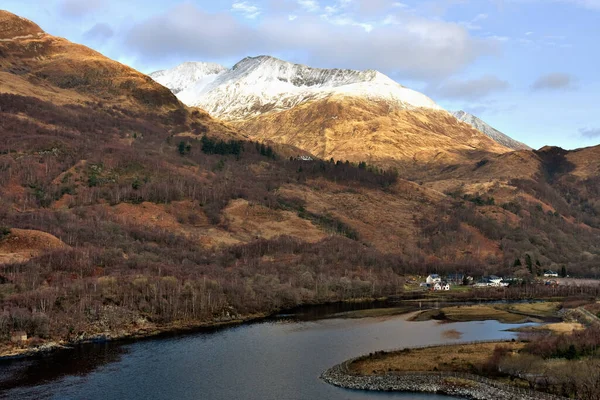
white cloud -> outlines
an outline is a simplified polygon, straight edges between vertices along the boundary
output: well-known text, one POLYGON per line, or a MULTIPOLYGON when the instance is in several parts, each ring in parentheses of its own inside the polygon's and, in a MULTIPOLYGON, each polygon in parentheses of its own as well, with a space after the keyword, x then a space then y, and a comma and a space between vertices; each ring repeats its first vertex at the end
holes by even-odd
POLYGON ((188 59, 235 60, 248 55, 265 54, 276 55, 316 66, 362 69, 375 69, 407 79, 442 79, 462 70, 480 56, 494 53, 499 45, 493 40, 472 37, 466 29, 455 23, 428 19, 409 14, 399 13, 394 16, 399 24, 385 24, 356 18, 353 14, 339 14, 323 17, 323 13, 263 13, 257 24, 246 24, 227 13, 207 13, 191 3, 184 3, 158 15, 133 26, 126 39, 127 48, 139 63, 150 64, 180 61, 188 59), (290 14, 302 19, 302 30, 291 28, 290 14))
POLYGON ((255 19, 261 14, 261 10, 257 6, 245 1, 241 2, 237 2, 232 4, 231 11, 237 13, 239 13, 250 19, 255 19))
POLYGON ((488 18, 488 14, 482 14, 479 14, 469 21, 464 21, 460 23, 464 27, 469 30, 481 30, 482 28, 479 22, 486 20, 488 18))
POLYGON ((305 10, 309 12, 316 12, 320 10, 320 8, 319 3, 315 0, 298 0, 298 4, 305 10))

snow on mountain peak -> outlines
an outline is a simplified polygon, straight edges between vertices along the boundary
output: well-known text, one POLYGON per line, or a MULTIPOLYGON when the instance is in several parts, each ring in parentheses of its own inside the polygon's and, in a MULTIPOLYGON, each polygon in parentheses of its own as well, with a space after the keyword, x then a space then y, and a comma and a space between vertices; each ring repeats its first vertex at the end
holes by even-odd
POLYGON ((207 84, 223 72, 227 71, 226 67, 214 63, 194 62, 185 62, 171 69, 167 70, 156 71, 150 75, 155 81, 170 89, 176 95, 191 87, 203 82, 207 84))
POLYGON ((405 108, 427 108, 441 110, 439 106, 425 95, 404 87, 383 74, 373 70, 360 71, 343 69, 321 69, 288 62, 270 56, 246 57, 228 70, 215 64, 187 63, 168 71, 160 71, 149 75, 173 91, 186 104, 203 108, 212 115, 223 119, 236 120, 246 119, 268 112, 284 111, 309 100, 323 99, 336 94, 391 102, 405 108), (205 66, 212 65, 212 69, 205 66))
POLYGON ((531 148, 525 144, 516 140, 515 140, 494 128, 479 118, 467 112, 460 110, 451 113, 460 121, 465 122, 500 144, 514 150, 531 150, 531 148))

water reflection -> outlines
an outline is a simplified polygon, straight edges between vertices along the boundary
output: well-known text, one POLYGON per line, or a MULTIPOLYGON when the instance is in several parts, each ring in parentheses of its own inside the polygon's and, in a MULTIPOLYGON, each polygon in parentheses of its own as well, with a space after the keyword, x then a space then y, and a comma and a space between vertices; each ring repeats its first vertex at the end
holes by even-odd
POLYGON ((100 344, 91 344, 77 347, 71 350, 59 351, 49 355, 20 360, 10 360, 0 364, 0 392, 22 386, 31 386, 60 379, 66 376, 83 376, 92 372, 101 366, 111 363, 115 363, 121 360, 122 355, 127 354, 128 349, 115 343, 104 343, 100 344))

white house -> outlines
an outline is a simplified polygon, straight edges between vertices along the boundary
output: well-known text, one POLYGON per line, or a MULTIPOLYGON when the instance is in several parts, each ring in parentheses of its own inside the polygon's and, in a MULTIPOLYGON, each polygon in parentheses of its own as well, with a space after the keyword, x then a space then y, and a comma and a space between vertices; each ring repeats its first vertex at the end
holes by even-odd
POLYGON ((437 283, 441 283, 441 277, 437 274, 432 274, 427 277, 426 282, 429 285, 434 285, 437 283))
POLYGON ((553 271, 549 270, 544 273, 544 277, 557 277, 559 276, 558 273, 557 273, 553 271))
POLYGON ((503 282, 503 278, 493 275, 492 275, 488 277, 484 277, 477 283, 476 283, 475 287, 505 287, 509 286, 509 282, 503 282))

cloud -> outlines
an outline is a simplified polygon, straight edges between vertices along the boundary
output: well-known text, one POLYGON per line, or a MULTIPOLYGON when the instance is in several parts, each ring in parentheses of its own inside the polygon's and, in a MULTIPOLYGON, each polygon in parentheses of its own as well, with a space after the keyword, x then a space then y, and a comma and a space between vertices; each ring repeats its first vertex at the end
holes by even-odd
POLYGON ((508 82, 491 75, 487 75, 476 79, 463 80, 451 79, 435 87, 430 87, 428 91, 433 93, 442 98, 453 99, 475 100, 483 98, 495 92, 502 91, 508 89, 510 86, 508 82))
POLYGON ((460 23, 464 27, 469 30, 481 30, 482 28, 480 24, 480 22, 485 20, 489 17, 487 16, 489 15, 481 13, 483 14, 479 14, 469 21, 464 21, 460 23))
POLYGON ((320 8, 318 1, 312 0, 297 0, 298 4, 305 10, 309 12, 315 12, 321 9, 320 8))
POLYGON ((67 15, 65 16, 76 18, 81 17, 94 11, 99 8, 102 4, 102 0, 62 0, 59 7, 62 14, 67 15))
POLYGON ((255 5, 249 3, 249 2, 244 1, 240 2, 233 3, 231 8, 232 12, 243 14, 246 18, 253 19, 257 17, 261 14, 261 10, 255 5))
MULTIPOLYGON (((290 21, 289 13, 265 13, 256 24, 246 24, 227 13, 210 13, 200 9, 192 3, 184 3, 133 26, 125 39, 126 49, 141 62, 149 64, 191 59, 208 60, 234 60, 249 55, 267 54, 283 57, 292 56, 292 60, 322 67, 341 67, 359 69, 376 69, 408 79, 442 79, 463 69, 482 55, 494 54, 498 47, 497 41, 472 37, 466 29, 458 24, 437 20, 430 20, 412 15, 399 15, 396 21, 387 25, 370 23, 340 14, 324 18, 317 13, 292 14, 298 16, 296 21, 290 21), (302 24, 302 30, 294 27, 299 20, 302 24)), ((304 2, 304 6, 312 5, 322 7, 318 2, 304 2)))
POLYGON ((83 34, 86 39, 106 39, 111 38, 114 34, 114 30, 107 24, 101 23, 96 24, 90 29, 83 34))
POLYGON ((590 139, 600 138, 600 128, 582 128, 578 131, 583 138, 590 139))
POLYGON ((564 73, 551 73, 540 77, 532 84, 531 89, 535 91, 552 90, 567 90, 576 88, 575 79, 571 75, 564 73))
POLYGON ((150 18, 134 26, 126 36, 125 45, 137 53, 138 57, 144 60, 152 61, 163 58, 180 57, 184 59, 211 58, 226 56, 243 53, 256 38, 255 32, 250 28, 240 23, 229 13, 210 14, 200 10, 190 3, 184 3, 158 16, 150 18))

